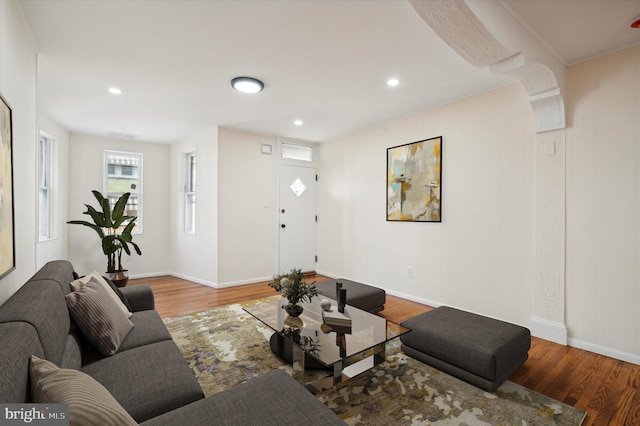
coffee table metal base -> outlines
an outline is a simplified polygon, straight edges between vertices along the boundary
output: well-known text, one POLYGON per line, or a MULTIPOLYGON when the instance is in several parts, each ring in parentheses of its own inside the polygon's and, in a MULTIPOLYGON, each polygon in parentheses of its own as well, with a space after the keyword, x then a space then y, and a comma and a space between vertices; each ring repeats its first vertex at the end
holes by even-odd
POLYGON ((333 387, 342 382, 350 379, 368 370, 385 361, 386 343, 382 342, 369 350, 351 357, 346 357, 341 360, 334 363, 330 374, 320 378, 315 375, 313 380, 309 381, 306 380, 306 371, 314 368, 307 365, 306 361, 305 352, 302 348, 294 344, 292 346, 292 359, 293 377, 306 387, 311 393, 316 394, 333 387))

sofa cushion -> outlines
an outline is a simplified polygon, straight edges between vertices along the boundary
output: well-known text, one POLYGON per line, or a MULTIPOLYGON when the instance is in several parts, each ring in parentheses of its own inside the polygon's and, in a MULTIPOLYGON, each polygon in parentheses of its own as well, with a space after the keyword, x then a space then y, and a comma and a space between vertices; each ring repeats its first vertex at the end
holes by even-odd
POLYGON ((44 280, 53 281, 57 284, 64 294, 68 294, 71 290, 69 284, 73 280, 75 279, 75 273, 72 264, 66 260, 54 260, 56 261, 51 261, 46 264, 31 277, 29 281, 35 281, 44 280))
POLYGON ((86 340, 82 336, 81 332, 76 327, 72 327, 70 334, 68 335, 64 353, 61 361, 57 365, 62 368, 70 368, 78 370, 81 368, 83 355, 83 344, 86 340))
POLYGON ((101 383, 137 422, 141 422, 195 401, 204 397, 202 390, 187 362, 172 340, 167 340, 118 353, 112 356, 84 366, 82 370, 101 383))
POLYGON ((290 376, 282 370, 274 370, 247 382, 152 419, 144 423, 145 426, 160 426, 187 425, 191 426, 224 425, 250 425, 273 426, 282 425, 317 426, 344 425, 345 423, 333 412, 290 376))
POLYGON ((105 388, 92 378, 84 373, 71 369, 62 369, 48 361, 32 356, 31 361, 30 373, 33 402, 38 403, 69 404, 69 426, 102 425, 112 424, 117 425, 133 425, 137 424, 131 417, 109 393, 105 388))
POLYGON ((36 281, 30 281, 26 283, 3 304, 0 310, 0 323, 21 321, 31 325, 35 328, 43 350, 45 358, 57 364, 61 361, 66 344, 71 325, 68 311, 63 294, 57 281, 44 279, 36 281))
POLYGON ((22 403, 31 401, 28 379, 29 375, 29 360, 31 355, 44 356, 43 350, 40 344, 36 330, 33 326, 24 322, 0 323, 0 340, 2 347, 0 354, 0 397, 1 403, 22 403))
POLYGON ((122 342, 133 327, 132 323, 102 285, 90 280, 84 287, 65 296, 70 311, 75 323, 89 341, 105 356, 110 356, 117 352, 122 342))
POLYGON ((110 296, 114 301, 123 311, 126 315, 130 318, 132 314, 124 303, 121 298, 117 292, 117 288, 113 287, 102 277, 99 273, 94 271, 87 275, 70 282, 70 285, 73 291, 77 291, 84 287, 87 283, 92 282, 98 283, 105 288, 110 296))

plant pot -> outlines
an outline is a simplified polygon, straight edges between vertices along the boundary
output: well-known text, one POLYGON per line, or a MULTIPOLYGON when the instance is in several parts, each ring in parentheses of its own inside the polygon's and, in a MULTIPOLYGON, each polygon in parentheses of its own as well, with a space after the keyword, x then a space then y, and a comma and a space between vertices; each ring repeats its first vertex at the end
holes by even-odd
POLYGON ((286 313, 292 317, 296 317, 300 316, 303 311, 303 307, 299 305, 291 303, 288 303, 284 306, 286 313))
POLYGON ((128 270, 122 270, 124 271, 110 272, 107 273, 110 280, 118 287, 124 287, 127 285, 129 277, 128 276, 128 270))

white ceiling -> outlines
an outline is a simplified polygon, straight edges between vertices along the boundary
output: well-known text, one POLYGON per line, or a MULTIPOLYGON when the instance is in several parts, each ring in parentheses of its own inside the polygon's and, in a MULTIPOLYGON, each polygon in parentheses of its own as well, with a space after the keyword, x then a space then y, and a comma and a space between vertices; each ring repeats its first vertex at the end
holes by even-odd
MULTIPOLYGON (((434 34, 406 0, 42 0, 18 0, 38 46, 38 108, 69 130, 99 135, 122 134, 153 142, 171 142, 188 138, 215 125, 312 141, 324 141, 392 118, 466 97, 512 82, 509 78, 492 76, 488 70, 470 66, 434 34), (245 74, 265 81, 265 91, 256 95, 244 95, 230 88, 231 78, 245 74), (390 76, 400 79, 400 85, 392 89, 385 84, 390 76), (123 94, 115 97, 106 90, 111 86, 121 87, 123 94), (293 125, 295 119, 304 120, 301 127, 293 125)), ((640 0, 498 0, 567 66, 640 42, 640 30, 630 28, 630 23, 640 17, 640 0)))

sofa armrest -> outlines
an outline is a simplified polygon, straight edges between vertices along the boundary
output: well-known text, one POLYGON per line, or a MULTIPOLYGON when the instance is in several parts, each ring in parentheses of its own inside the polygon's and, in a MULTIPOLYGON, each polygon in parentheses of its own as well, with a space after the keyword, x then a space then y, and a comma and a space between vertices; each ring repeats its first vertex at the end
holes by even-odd
POLYGON ((119 289, 130 305, 132 312, 155 309, 155 304, 153 292, 150 286, 146 285, 134 285, 136 286, 123 287, 119 289))

